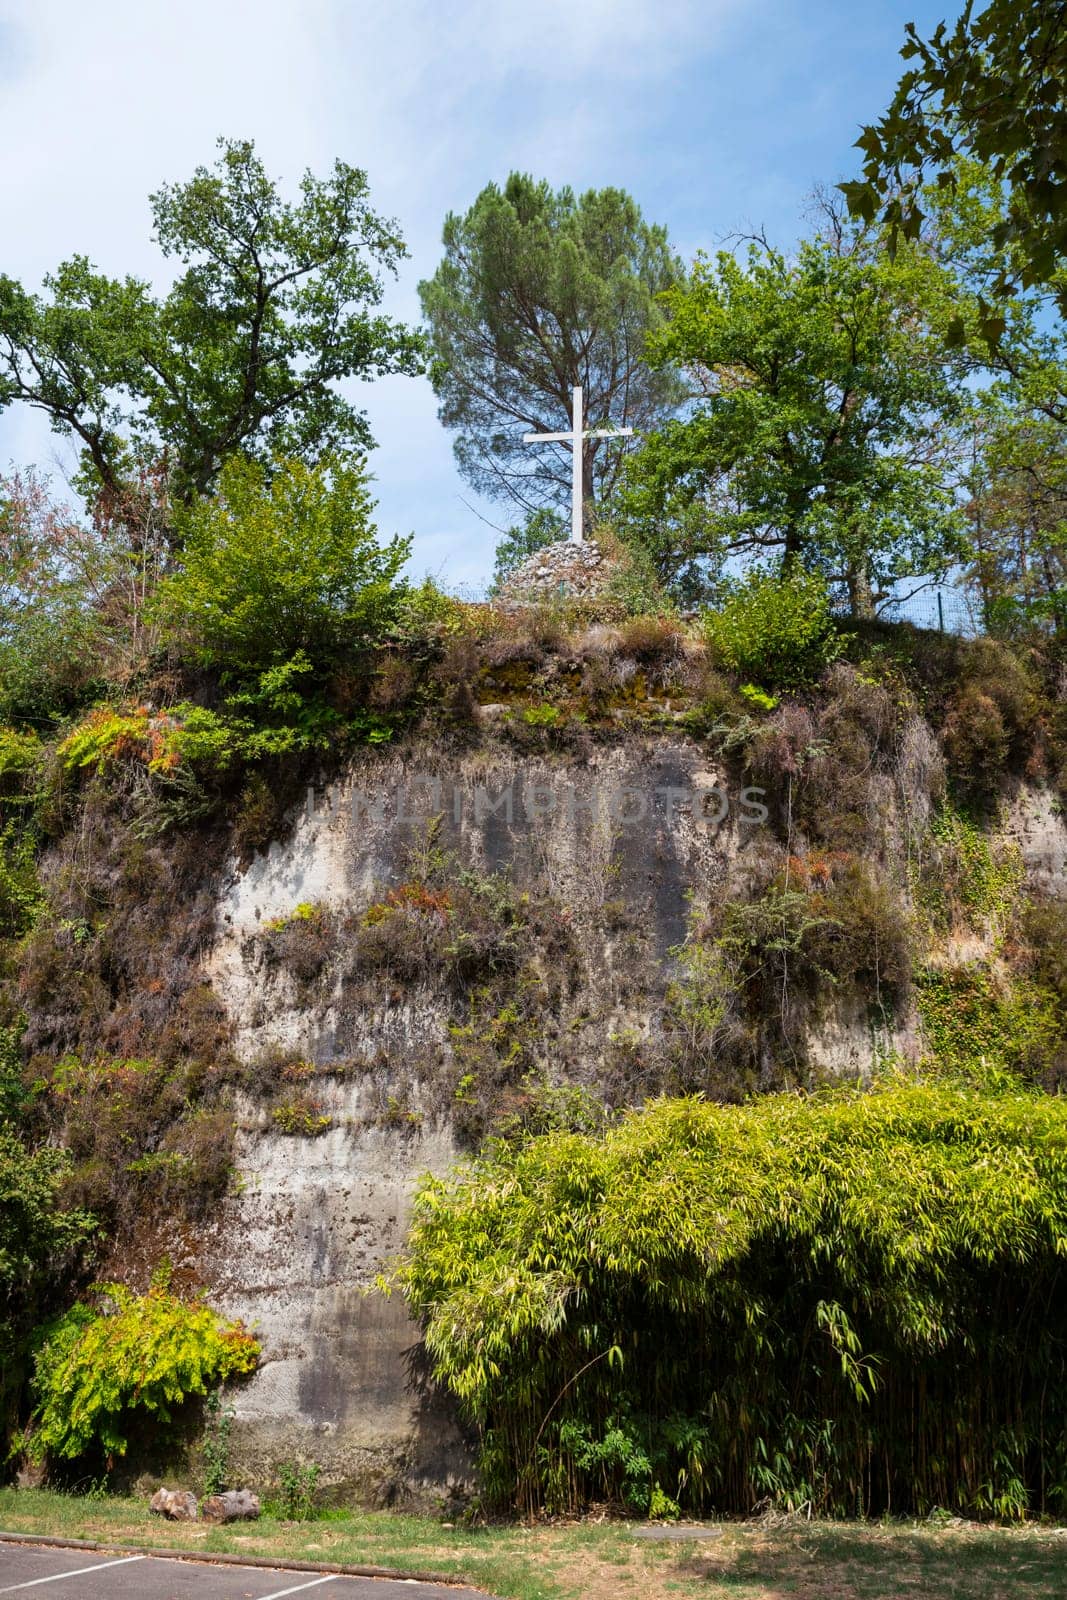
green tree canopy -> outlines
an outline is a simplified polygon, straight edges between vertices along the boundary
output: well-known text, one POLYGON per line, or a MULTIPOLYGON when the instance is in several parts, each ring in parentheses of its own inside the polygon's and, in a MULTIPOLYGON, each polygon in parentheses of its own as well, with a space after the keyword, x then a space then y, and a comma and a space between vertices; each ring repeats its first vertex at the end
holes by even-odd
MULTIPOLYGON (((883 118, 864 129, 857 145, 865 153, 864 178, 841 185, 853 213, 872 221, 878 214, 894 233, 917 238, 923 219, 923 183, 954 186, 959 153, 988 164, 995 178, 1005 186, 1009 204, 991 240, 1005 255, 993 288, 998 300, 1010 295, 1013 283, 1050 283, 1067 256, 1067 12, 1061 0, 989 0, 978 10, 970 0, 953 27, 941 22, 929 41, 922 40, 914 24, 907 24, 902 56, 915 64, 906 71, 883 118)), ((985 327, 990 337, 1000 335, 1000 316, 986 308, 985 327)), ((1067 282, 1058 285, 1061 308, 1067 309, 1067 282)))
POLYGON ((76 558, 83 548, 84 531, 69 509, 54 502, 46 479, 32 470, 0 476, 0 721, 44 723, 57 711, 70 709, 82 691, 95 681, 99 665, 96 630, 76 558))
POLYGON ((1067 637, 1067 432, 1048 418, 1023 409, 993 408, 979 427, 969 512, 971 520, 970 580, 979 597, 985 626, 992 631, 1012 633, 1022 629, 1043 628, 1067 637))
MULTIPOLYGON (((682 269, 663 228, 646 223, 637 204, 625 192, 609 188, 580 195, 514 172, 503 187, 488 184, 465 215, 449 214, 443 227, 444 257, 433 278, 419 285, 434 350, 432 373, 443 424, 456 433, 455 452, 462 473, 481 493, 512 498, 529 510, 567 503, 571 480, 570 445, 523 445, 523 432, 568 430, 574 386, 583 386, 587 426, 631 426, 640 432, 656 426, 677 407, 681 390, 667 367, 653 371, 644 363, 644 337, 665 318, 656 296, 680 279, 682 269)), ((583 450, 586 503, 602 501, 618 481, 622 447, 590 439, 583 450)))
POLYGON ((713 572, 730 556, 770 559, 819 571, 846 591, 855 614, 868 614, 901 578, 943 570, 957 555, 962 526, 952 495, 953 425, 961 411, 964 356, 946 356, 943 332, 956 307, 955 281, 927 252, 908 248, 891 261, 860 234, 843 229, 802 244, 795 259, 753 242, 744 262, 725 252, 697 262, 688 281, 666 293, 671 320, 651 340, 654 360, 684 369, 699 397, 689 416, 662 426, 629 463, 623 508, 669 583, 703 561, 713 572))
POLYGON ((89 485, 119 492, 134 457, 166 455, 173 494, 184 500, 210 489, 225 458, 238 450, 263 461, 278 453, 311 460, 326 450, 370 446, 367 418, 336 389, 340 379, 423 370, 420 337, 379 313, 384 271, 394 272, 405 251, 397 229, 370 210, 366 174, 339 161, 325 180, 305 173, 297 203, 284 202, 250 142, 223 142, 215 169, 198 168, 188 183, 165 185, 152 197, 155 235, 164 255, 183 267, 167 295, 159 298, 139 279, 111 279, 76 255, 45 280, 45 295, 33 295, 9 277, 0 276, 0 406, 18 400, 46 414, 55 430, 80 441, 89 485))
POLYGON ((396 596, 396 579, 409 553, 409 541, 398 538, 380 546, 372 520, 373 504, 363 463, 337 460, 313 467, 298 459, 274 461, 270 470, 241 456, 224 465, 216 495, 199 499, 179 520, 184 539, 182 567, 160 585, 160 608, 176 628, 191 636, 201 660, 238 680, 284 666, 298 656, 315 669, 332 666, 345 651, 369 638, 389 615, 396 596))
POLYGON ((930 241, 975 299, 995 293, 1007 260, 1016 263, 1016 287, 997 299, 997 340, 980 348, 989 381, 974 410, 967 477, 972 546, 971 573, 986 625, 998 629, 1038 626, 1062 632, 1067 625, 1067 331, 1057 290, 1067 276, 1066 268, 1048 282, 1023 289, 1020 247, 1001 244, 1011 202, 1003 183, 978 162, 962 159, 955 161, 952 185, 927 187, 923 198, 930 241))

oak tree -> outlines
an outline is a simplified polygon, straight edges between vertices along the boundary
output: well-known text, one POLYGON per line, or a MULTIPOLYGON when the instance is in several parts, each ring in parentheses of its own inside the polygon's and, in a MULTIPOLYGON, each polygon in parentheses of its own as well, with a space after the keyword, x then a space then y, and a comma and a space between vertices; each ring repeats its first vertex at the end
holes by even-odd
POLYGON ((0 406, 17 400, 46 414, 56 432, 74 437, 83 451, 84 488, 121 493, 137 462, 165 457, 172 498, 186 501, 212 488, 223 461, 236 451, 265 462, 278 454, 310 460, 333 449, 367 448, 371 441, 366 417, 337 388, 342 379, 423 370, 423 347, 419 336, 380 312, 384 279, 406 253, 396 226, 371 210, 365 173, 338 160, 324 180, 305 172, 296 202, 283 199, 250 141, 222 142, 214 169, 199 168, 187 183, 163 185, 151 198, 156 237, 164 257, 179 262, 178 277, 162 297, 137 278, 113 279, 76 255, 46 279, 44 294, 32 294, 8 276, 0 276, 0 406))
POLYGON ((688 281, 665 296, 671 319, 651 342, 655 359, 684 370, 699 398, 689 414, 656 431, 630 463, 622 504, 638 537, 650 547, 664 581, 696 585, 701 564, 712 577, 732 557, 820 571, 846 594, 853 614, 870 615, 903 578, 943 571, 958 555, 963 526, 954 495, 954 423, 961 413, 963 356, 946 354, 943 331, 957 304, 952 277, 926 252, 909 247, 891 260, 861 233, 839 227, 803 244, 793 259, 757 241, 742 261, 724 250, 713 260, 699 258, 688 281))
MULTIPOLYGON (((1003 328, 999 304, 1015 287, 1052 282, 1067 257, 1067 4, 1062 0, 989 0, 978 10, 970 0, 954 26, 941 22, 928 41, 909 22, 901 55, 912 64, 902 76, 891 104, 878 123, 865 127, 857 143, 865 157, 863 178, 841 185, 853 213, 871 222, 878 215, 894 235, 917 239, 924 219, 924 186, 953 187, 957 179, 957 159, 961 154, 987 164, 1008 195, 1005 214, 998 220, 992 242, 1003 252, 991 299, 983 305, 985 334, 995 344, 1003 328)), ((1057 284, 1061 309, 1067 310, 1067 281, 1057 284)))

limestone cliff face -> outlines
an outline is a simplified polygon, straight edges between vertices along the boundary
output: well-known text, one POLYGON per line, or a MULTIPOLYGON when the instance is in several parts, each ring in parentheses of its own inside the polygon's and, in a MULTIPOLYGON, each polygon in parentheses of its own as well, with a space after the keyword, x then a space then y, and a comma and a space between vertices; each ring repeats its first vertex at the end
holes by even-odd
MULTIPOLYGON (((239 1450, 252 1476, 266 1477, 275 1462, 300 1456, 320 1462, 326 1480, 371 1498, 444 1492, 468 1473, 468 1456, 449 1408, 420 1390, 408 1359, 418 1339, 401 1306, 373 1289, 375 1276, 401 1244, 412 1190, 420 1172, 444 1170, 463 1154, 461 1045, 470 1050, 474 1024, 463 1033, 467 1001, 426 973, 398 983, 386 967, 361 968, 357 947, 369 910, 401 892, 427 843, 461 875, 506 875, 518 902, 539 897, 543 918, 558 919, 566 944, 547 941, 529 959, 550 1002, 544 1025, 521 1046, 548 1076, 598 1087, 617 1101, 640 1095, 620 1077, 619 1059, 654 1050, 667 990, 692 918, 746 892, 791 843, 787 817, 758 815, 759 797, 744 794, 698 743, 680 734, 650 734, 576 755, 522 755, 490 741, 467 753, 368 754, 331 787, 311 792, 286 838, 244 867, 227 867, 206 974, 232 1020, 237 1052, 247 1063, 283 1058, 325 1132, 283 1127, 252 1093, 239 1101, 238 1184, 197 1263, 220 1307, 255 1324, 264 1347, 264 1365, 237 1399, 239 1450), (270 942, 299 906, 319 919, 313 961, 279 962, 270 942)), ((805 1065, 809 1075, 863 1075, 877 1050, 916 1054, 920 1035, 909 1005, 874 1024, 862 995, 842 992, 813 1025, 805 1065)), ((1027 869, 1045 889, 1065 884, 1067 829, 1042 794, 1026 793, 1013 806, 1008 827, 1021 842, 1027 869)), ((889 875, 898 870, 903 822, 888 787, 879 804, 872 849, 889 875)))
POLYGON ((315 1138, 279 1133, 252 1099, 242 1101, 238 1150, 241 1189, 199 1267, 221 1306, 257 1325, 265 1364, 237 1400, 240 1447, 253 1475, 268 1475, 273 1462, 299 1455, 320 1461, 327 1479, 371 1496, 448 1484, 467 1472, 467 1455, 447 1408, 415 1393, 406 1358, 418 1335, 400 1305, 373 1290, 375 1276, 402 1242, 409 1198, 419 1173, 444 1170, 463 1154, 433 1078, 449 1050, 449 1006, 432 985, 401 989, 384 979, 352 986, 342 940, 316 978, 313 992, 262 952, 262 930, 304 904, 355 917, 405 881, 434 816, 440 848, 477 873, 507 872, 519 893, 545 890, 572 926, 580 974, 557 1024, 573 1074, 595 1081, 605 1040, 628 1030, 647 1030, 662 1001, 671 948, 685 938, 689 899, 730 893, 761 846, 758 824, 740 822, 740 794, 727 792, 728 816, 715 827, 723 802, 704 799, 721 779, 690 741, 663 738, 595 752, 586 762, 534 761, 482 750, 453 761, 419 754, 361 761, 336 786, 311 793, 288 838, 240 872, 234 865, 219 905, 218 937, 206 969, 233 1022, 237 1052, 251 1062, 273 1049, 314 1064, 316 1103, 333 1126, 315 1138))

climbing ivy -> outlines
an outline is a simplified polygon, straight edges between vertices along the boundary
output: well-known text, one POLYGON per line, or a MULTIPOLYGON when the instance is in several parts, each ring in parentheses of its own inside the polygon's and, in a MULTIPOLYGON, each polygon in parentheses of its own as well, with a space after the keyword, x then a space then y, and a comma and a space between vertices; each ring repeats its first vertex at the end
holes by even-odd
POLYGON ((1024 1073, 1037 1078, 1061 1045, 1065 1023, 1054 996, 1032 980, 995 972, 981 963, 938 969, 926 968, 916 978, 917 1003, 927 1046, 938 1065, 988 1073, 1024 1073))
POLYGON ((930 829, 934 857, 914 865, 912 887, 915 901, 931 936, 949 930, 954 922, 963 922, 977 931, 988 934, 996 941, 1003 935, 1022 886, 1024 875, 1021 853, 1014 841, 999 839, 948 804, 933 819, 930 829))

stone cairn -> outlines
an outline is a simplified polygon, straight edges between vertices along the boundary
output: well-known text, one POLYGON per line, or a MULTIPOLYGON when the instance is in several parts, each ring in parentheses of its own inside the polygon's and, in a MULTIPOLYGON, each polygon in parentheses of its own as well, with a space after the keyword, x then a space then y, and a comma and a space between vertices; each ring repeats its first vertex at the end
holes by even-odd
POLYGON ((510 574, 500 587, 499 599, 505 606, 529 604, 563 598, 591 599, 603 593, 611 576, 618 566, 618 561, 606 555, 591 539, 580 543, 568 539, 551 544, 534 553, 510 574))

